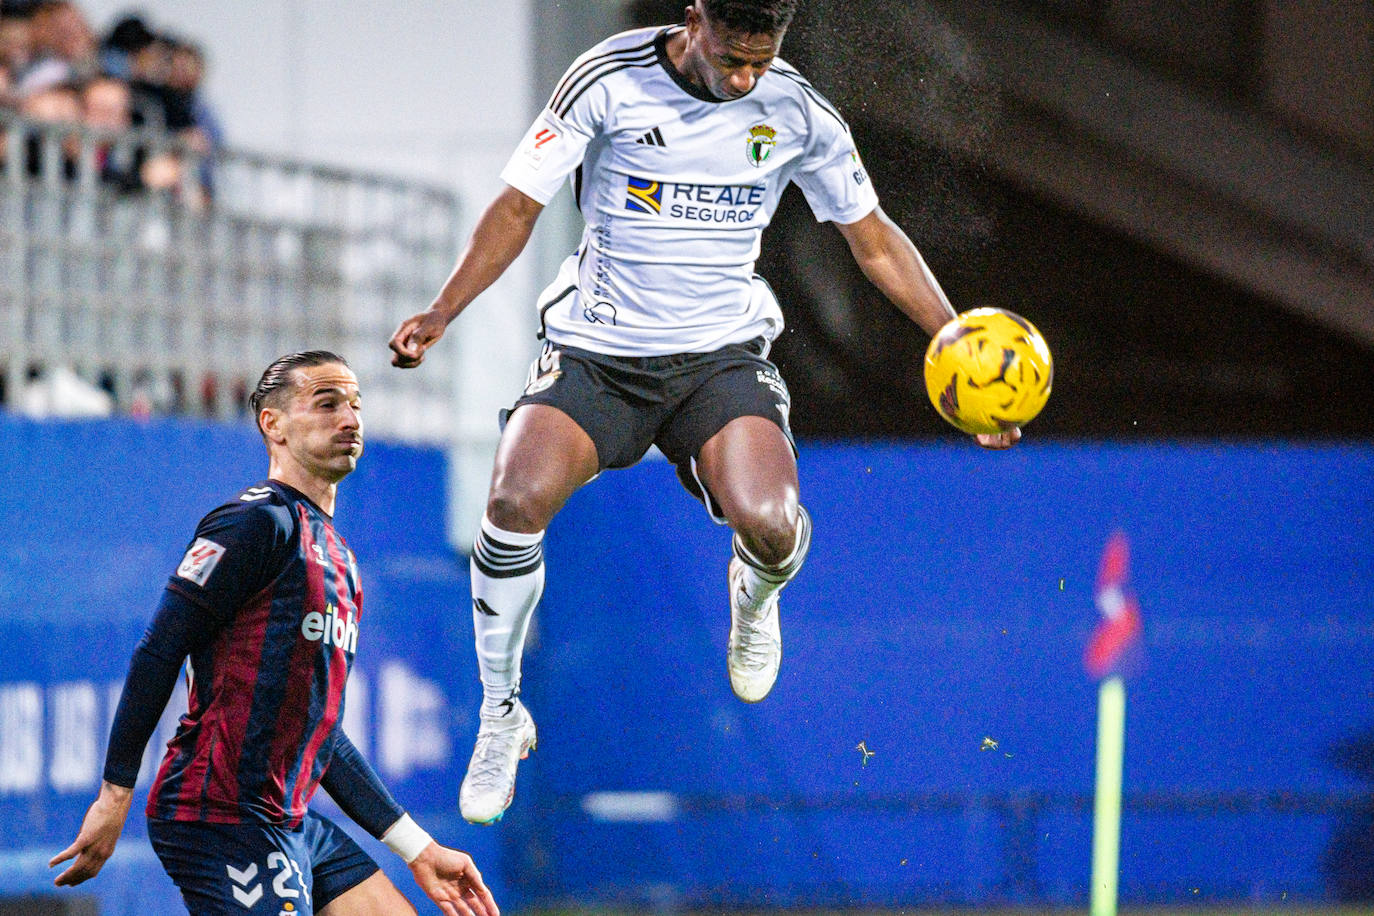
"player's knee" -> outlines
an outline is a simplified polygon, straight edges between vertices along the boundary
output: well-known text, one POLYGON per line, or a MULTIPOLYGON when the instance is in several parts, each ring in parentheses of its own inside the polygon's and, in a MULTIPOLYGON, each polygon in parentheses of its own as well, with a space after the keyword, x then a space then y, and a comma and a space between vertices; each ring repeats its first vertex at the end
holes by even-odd
POLYGON ((797 539, 797 503, 789 501, 770 501, 745 509, 736 520, 735 530, 752 555, 761 562, 768 565, 778 565, 786 561, 793 553, 797 539))
POLYGON ((530 533, 541 531, 547 528, 552 516, 551 501, 543 498, 538 493, 502 488, 492 488, 486 507, 486 515, 489 521, 497 527, 508 531, 530 533))

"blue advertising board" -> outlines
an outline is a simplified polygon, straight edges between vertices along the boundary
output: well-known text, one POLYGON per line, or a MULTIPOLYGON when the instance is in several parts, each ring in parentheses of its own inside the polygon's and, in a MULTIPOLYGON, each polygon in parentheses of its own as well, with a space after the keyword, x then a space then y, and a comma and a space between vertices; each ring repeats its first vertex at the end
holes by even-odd
MULTIPOLYGON (((472 741, 478 695, 464 560, 444 545, 444 460, 436 451, 375 444, 341 490, 338 524, 359 557, 366 596, 364 629, 348 706, 348 729, 404 804, 440 839, 474 853, 507 913, 538 904, 685 906, 888 906, 1011 903, 1083 904, 1089 869, 1096 685, 1082 670, 1082 650, 1096 619, 1092 591, 1098 556, 1112 531, 1126 532, 1146 627, 1141 662, 1128 679, 1121 890, 1126 903, 1329 900, 1355 885, 1370 849, 1374 770, 1374 538, 1374 447, 1312 444, 1040 445, 994 454, 955 444, 803 445, 802 495, 815 520, 815 541, 803 574, 783 592, 784 663, 774 693, 753 707, 732 697, 725 672, 727 531, 712 525, 660 460, 605 475, 575 496, 547 534, 548 585, 526 653, 524 696, 540 727, 540 748, 522 765, 515 805, 497 827, 476 829, 457 818, 455 800, 472 741)), ((174 421, 53 423, 0 419, 0 787, 0 896, 48 888, 47 858, 70 842, 97 787, 107 728, 128 657, 200 514, 264 473, 262 446, 250 429, 174 421)), ((80 890, 98 896, 104 916, 182 912, 134 817, 107 871, 80 890)), ((414 888, 396 857, 366 841, 403 889, 414 888)))
POLYGON ((1038 445, 1030 442, 1005 454, 941 445, 852 445, 802 450, 803 499, 815 519, 815 540, 804 572, 782 595, 784 662, 776 689, 763 703, 748 707, 732 697, 725 673, 727 532, 713 529, 662 463, 604 476, 571 502, 550 531, 538 646, 526 666, 525 697, 541 728, 541 748, 526 777, 538 803, 566 815, 530 833, 531 857, 554 875, 540 891, 550 901, 602 896, 693 905, 1084 903, 1090 862, 1096 685, 1081 667, 1082 651, 1097 618, 1092 593, 1098 558, 1112 531, 1126 532, 1146 622, 1143 664, 1129 680, 1121 889, 1135 903, 1332 897, 1344 861, 1336 837, 1368 814, 1371 787, 1336 757, 1374 727, 1374 537, 1374 450, 1365 447, 1278 445, 1038 445))

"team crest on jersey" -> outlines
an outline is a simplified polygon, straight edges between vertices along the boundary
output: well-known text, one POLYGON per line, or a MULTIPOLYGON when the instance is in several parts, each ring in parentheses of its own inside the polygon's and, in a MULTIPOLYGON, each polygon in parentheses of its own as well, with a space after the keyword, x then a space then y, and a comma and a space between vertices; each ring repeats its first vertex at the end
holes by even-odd
POLYGON ((746 155, 750 163, 756 167, 761 167, 770 156, 777 142, 777 131, 766 124, 760 124, 750 128, 746 146, 746 155))
POLYGON ((226 547, 205 538, 197 538, 188 550, 176 571, 177 576, 203 587, 226 551, 226 547))
POLYGON ((546 341, 540 355, 531 365, 524 393, 527 397, 549 389, 561 377, 560 358, 561 354, 550 342, 546 341))
POLYGON ((643 213, 660 214, 662 207, 663 184, 658 181, 628 175, 626 209, 643 213))

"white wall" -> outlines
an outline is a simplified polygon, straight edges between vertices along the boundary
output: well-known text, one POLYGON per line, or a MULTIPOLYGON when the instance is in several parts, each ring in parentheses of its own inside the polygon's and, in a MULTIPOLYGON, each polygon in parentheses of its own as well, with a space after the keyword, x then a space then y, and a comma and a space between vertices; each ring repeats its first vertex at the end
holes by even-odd
MULTIPOLYGON (((176 0, 80 0, 98 33, 127 11, 137 10, 154 29, 180 33, 204 45, 208 55, 207 97, 219 110, 231 145, 349 167, 430 180, 459 191, 465 203, 463 236, 500 184, 497 174, 549 89, 532 85, 536 0, 176 0)), ((553 218, 538 230, 534 244, 509 273, 457 320, 440 346, 457 347, 460 397, 452 420, 464 445, 455 450, 454 539, 464 542, 479 516, 497 435, 496 412, 516 397, 535 348, 535 295, 553 271, 538 261, 566 248, 566 222, 553 218)))
POLYGON ((532 0, 397 0, 381 5, 372 0, 108 0, 83 0, 82 5, 99 31, 128 9, 139 10, 155 29, 168 29, 202 42, 210 52, 209 95, 222 112, 232 140, 238 145, 336 163, 483 187, 484 163, 473 159, 506 150, 520 136, 537 94, 530 85, 532 0))

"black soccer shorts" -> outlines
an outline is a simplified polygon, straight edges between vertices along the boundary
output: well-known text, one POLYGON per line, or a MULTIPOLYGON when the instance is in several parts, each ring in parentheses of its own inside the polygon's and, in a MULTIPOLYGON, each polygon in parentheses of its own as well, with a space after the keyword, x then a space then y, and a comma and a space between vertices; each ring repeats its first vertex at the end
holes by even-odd
POLYGON ((148 834, 156 854, 180 891, 192 916, 279 916, 283 911, 298 916, 309 916, 380 870, 376 862, 335 823, 310 810, 295 830, 264 824, 216 824, 148 819, 148 834))
POLYGON ((767 346, 761 337, 748 343, 729 345, 710 352, 644 357, 611 356, 547 341, 538 359, 532 364, 527 385, 511 411, 525 404, 546 404, 565 412, 587 433, 596 446, 600 470, 632 466, 655 444, 676 467, 679 478, 690 493, 702 500, 715 520, 724 520, 696 476, 694 462, 704 444, 731 421, 742 416, 761 416, 777 424, 797 452, 789 424, 790 394, 776 366, 763 356, 767 346))

